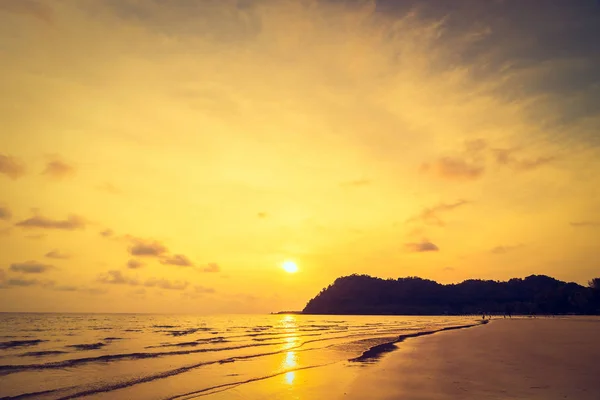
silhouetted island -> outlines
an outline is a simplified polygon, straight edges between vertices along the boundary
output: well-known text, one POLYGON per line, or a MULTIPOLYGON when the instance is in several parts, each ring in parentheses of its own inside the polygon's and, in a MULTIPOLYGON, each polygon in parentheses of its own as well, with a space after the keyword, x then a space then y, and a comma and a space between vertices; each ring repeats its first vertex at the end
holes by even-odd
POLYGON ((484 313, 506 315, 519 314, 523 315, 540 314, 560 315, 571 314, 587 315, 600 314, 600 277, 590 281, 588 288, 572 282, 568 283, 543 275, 532 275, 523 279, 513 278, 506 282, 487 280, 467 280, 461 283, 443 285, 431 280, 414 277, 387 279, 355 274, 336 279, 333 284, 324 289, 315 297, 309 301, 303 311, 304 314, 413 315, 459 315, 484 313))

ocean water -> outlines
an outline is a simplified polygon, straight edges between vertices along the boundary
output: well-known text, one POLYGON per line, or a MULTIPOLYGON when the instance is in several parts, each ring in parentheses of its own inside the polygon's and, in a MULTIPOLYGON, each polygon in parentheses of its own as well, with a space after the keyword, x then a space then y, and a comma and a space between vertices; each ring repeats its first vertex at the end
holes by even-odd
POLYGON ((395 348, 393 343, 406 336, 427 334, 438 330, 477 324, 475 317, 340 316, 292 315, 232 315, 210 316, 128 314, 0 314, 0 398, 70 399, 75 398, 114 399, 187 399, 206 397, 219 393, 220 399, 227 390, 235 388, 236 393, 243 393, 245 384, 280 376, 288 385, 294 385, 294 371, 306 369, 316 369, 334 364, 349 368, 375 363, 380 355, 395 348))

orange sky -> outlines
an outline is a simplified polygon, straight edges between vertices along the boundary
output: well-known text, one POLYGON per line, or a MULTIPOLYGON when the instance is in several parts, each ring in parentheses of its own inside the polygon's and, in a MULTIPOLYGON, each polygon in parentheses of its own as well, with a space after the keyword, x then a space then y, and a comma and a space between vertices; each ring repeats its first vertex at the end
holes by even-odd
POLYGON ((493 19, 472 20, 456 26, 452 9, 434 15, 418 8, 381 11, 374 2, 276 1, 159 2, 155 1, 32 1, 0 0, 0 122, 0 311, 59 311, 223 313, 298 309, 338 276, 359 272, 381 277, 420 276, 446 283, 472 278, 501 279, 538 273, 583 283, 599 273, 600 202, 598 134, 600 113, 590 100, 600 93, 600 79, 574 88, 568 84, 599 60, 547 54, 535 62, 522 62, 512 50, 525 49, 545 26, 530 26, 529 36, 505 38, 492 47, 484 44, 503 32, 493 19), (301 271, 289 275, 280 268, 284 260, 295 260, 301 271))

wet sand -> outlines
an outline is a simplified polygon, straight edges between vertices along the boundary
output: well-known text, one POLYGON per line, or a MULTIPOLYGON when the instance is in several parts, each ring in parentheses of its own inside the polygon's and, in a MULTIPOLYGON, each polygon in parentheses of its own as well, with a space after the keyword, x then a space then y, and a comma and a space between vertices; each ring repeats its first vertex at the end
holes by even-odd
POLYGON ((552 318, 497 320, 482 326, 408 339, 397 344, 397 350, 385 354, 375 363, 337 363, 331 366, 287 373, 207 396, 212 399, 343 399, 348 400, 371 399, 436 400, 461 399, 509 399, 546 400, 563 399, 596 400, 600 399, 600 318, 552 318))
POLYGON ((453 332, 447 332, 406 341, 400 344, 397 351, 382 359, 380 363, 359 376, 349 388, 347 399, 433 399, 437 400, 456 399, 561 399, 596 400, 600 398, 600 320, 581 318, 564 319, 541 318, 535 319, 498 320, 484 326, 453 332))

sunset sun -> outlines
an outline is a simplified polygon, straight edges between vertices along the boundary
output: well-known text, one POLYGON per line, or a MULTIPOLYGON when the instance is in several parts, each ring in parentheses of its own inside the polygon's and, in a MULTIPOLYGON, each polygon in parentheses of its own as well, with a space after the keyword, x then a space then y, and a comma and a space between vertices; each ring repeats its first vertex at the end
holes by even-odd
POLYGON ((286 272, 291 274, 294 273, 298 272, 298 268, 297 264, 293 261, 287 260, 282 263, 282 267, 286 272))

